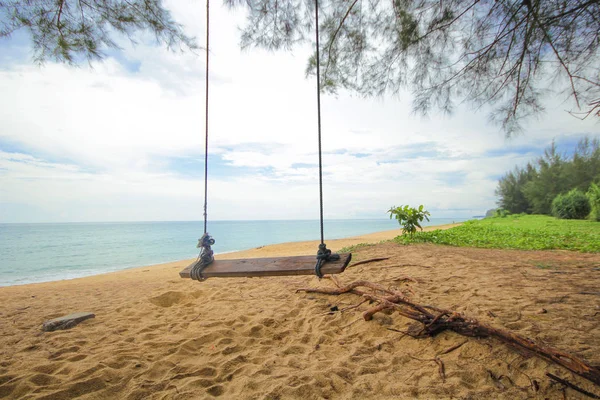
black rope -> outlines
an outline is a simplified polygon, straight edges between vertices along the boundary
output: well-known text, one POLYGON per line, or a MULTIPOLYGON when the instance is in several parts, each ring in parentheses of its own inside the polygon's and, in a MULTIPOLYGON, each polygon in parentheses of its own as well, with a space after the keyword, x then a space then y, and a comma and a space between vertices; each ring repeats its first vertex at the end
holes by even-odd
POLYGON ((202 274, 203 270, 211 263, 214 261, 214 253, 210 246, 214 245, 215 241, 208 233, 204 233, 204 235, 199 239, 197 247, 201 249, 196 263, 190 271, 190 278, 201 281, 206 279, 202 274))
POLYGON ((209 49, 210 17, 209 0, 206 1, 206 71, 205 87, 206 91, 205 100, 205 152, 204 175, 204 234, 198 241, 197 247, 201 249, 196 263, 192 268, 190 272, 190 278, 197 280, 204 280, 205 278, 201 273, 208 265, 214 261, 214 254, 211 247, 216 242, 207 231, 207 209, 208 187, 208 146, 209 124, 209 49))
POLYGON ((317 106, 318 128, 318 146, 319 168, 319 185, 320 207, 320 230, 321 244, 324 245, 324 234, 323 211, 323 197, 322 174, 322 162, 321 129, 321 112, 320 91, 321 93, 320 84, 320 63, 319 40, 319 4, 318 0, 315 0, 315 20, 316 28, 315 26, 316 49, 316 64, 317 86, 317 106))
POLYGON ((207 213, 208 171, 208 155, 209 115, 209 31, 210 18, 209 7, 209 0, 206 0, 206 61, 205 94, 205 148, 204 183, 204 233, 207 234, 207 213))
POLYGON ((316 58, 317 92, 317 106, 318 128, 318 146, 319 168, 319 189, 320 211, 320 232, 321 242, 317 254, 317 262, 315 268, 315 274, 320 278, 324 277, 321 271, 321 268, 325 262, 330 261, 339 260, 340 256, 337 254, 332 254, 331 250, 327 249, 324 239, 323 203, 322 165, 321 125, 320 78, 320 62, 319 39, 319 4, 318 0, 315 0, 315 20, 316 58))
POLYGON ((321 243, 319 246, 319 249, 317 253, 317 262, 315 268, 315 273, 318 277, 322 279, 323 275, 321 271, 321 268, 325 262, 330 261, 335 261, 340 259, 340 256, 338 254, 334 254, 331 250, 327 249, 325 244, 321 243))

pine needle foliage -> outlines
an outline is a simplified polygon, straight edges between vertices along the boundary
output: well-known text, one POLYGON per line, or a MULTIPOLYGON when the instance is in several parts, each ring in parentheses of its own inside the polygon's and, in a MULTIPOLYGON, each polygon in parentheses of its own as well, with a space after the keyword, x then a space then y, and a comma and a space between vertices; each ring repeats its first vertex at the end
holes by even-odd
MULTIPOLYGON (((487 107, 491 121, 499 124, 508 136, 520 131, 522 121, 543 113, 542 96, 556 92, 570 102, 571 113, 578 118, 600 117, 600 0, 321 0, 320 13, 322 89, 334 93, 343 88, 368 96, 397 94, 406 88, 414 93, 413 109, 417 114, 428 115, 438 111, 450 114, 459 103, 468 103, 476 108, 487 107)), ((194 39, 187 36, 160 0, 0 0, 0 39, 8 37, 17 30, 28 29, 32 40, 35 60, 41 63, 50 60, 74 64, 83 59, 90 61, 103 58, 107 48, 118 48, 114 34, 123 34, 133 41, 140 31, 151 31, 159 42, 170 48, 196 49, 194 39)), ((224 0, 231 7, 244 7, 247 11, 247 22, 242 30, 241 46, 289 50, 300 44, 313 41, 315 0, 224 0)), ((307 74, 313 74, 317 68, 314 54, 307 62, 307 74)))
MULTIPOLYGON (((322 87, 331 93, 346 88, 367 96, 395 93, 407 88, 414 93, 413 111, 426 115, 438 110, 450 113, 458 103, 467 102, 476 107, 490 106, 490 120, 500 124, 508 136, 519 131, 523 120, 543 112, 542 95, 555 89, 571 100, 573 114, 581 118, 591 115, 600 116, 600 60, 598 48, 600 41, 600 2, 596 0, 444 0, 321 0, 320 5, 321 57, 322 87)), ((312 40, 314 25, 314 0, 225 0, 231 7, 244 6, 248 11, 247 23, 243 29, 242 47, 255 46, 271 49, 290 49, 299 44, 312 40)), ((316 61, 314 56, 308 60, 307 74, 315 73, 316 61)))
POLYGON ((141 32, 151 32, 158 42, 172 49, 178 48, 192 50, 197 48, 194 38, 185 35, 182 26, 173 20, 170 12, 165 8, 161 0, 0 0, 0 39, 9 37, 18 30, 24 29, 29 32, 32 41, 35 61, 39 64, 49 60, 71 64, 77 64, 84 59, 89 62, 103 59, 108 48, 119 48, 115 40, 115 35, 120 34, 125 36, 134 43, 136 35, 141 32))

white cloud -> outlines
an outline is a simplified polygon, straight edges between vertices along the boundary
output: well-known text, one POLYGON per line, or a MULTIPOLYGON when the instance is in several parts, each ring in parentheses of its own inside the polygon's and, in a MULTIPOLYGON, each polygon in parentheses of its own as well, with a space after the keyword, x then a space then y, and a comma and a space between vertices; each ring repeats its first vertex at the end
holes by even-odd
MULTIPOLYGON (((203 191, 201 164, 204 147, 204 54, 175 53, 141 43, 134 47, 128 45, 119 60, 112 58, 90 67, 72 68, 50 63, 42 68, 26 64, 0 68, 0 150, 0 221, 151 220, 179 220, 202 219, 203 191), (196 170, 182 171, 191 159, 196 170), (127 65, 137 66, 134 72, 127 65)), ((484 112, 475 113, 463 106, 451 117, 434 115, 425 120, 411 115, 406 93, 402 99, 363 99, 343 93, 336 97, 322 97, 325 195, 325 216, 331 218, 383 216, 391 205, 424 203, 437 217, 472 216, 494 206, 495 176, 531 159, 533 154, 501 154, 491 157, 488 152, 511 146, 546 146, 552 138, 600 133, 599 126, 590 120, 581 122, 565 114, 561 105, 552 104, 541 121, 529 123, 525 134, 507 141, 497 127, 489 126, 484 112)), ((210 177, 209 216, 220 219, 318 218, 316 104, 314 79, 303 78, 308 48, 299 49, 295 55, 254 50, 243 52, 238 51, 235 24, 243 15, 215 7, 210 91, 210 152, 222 160, 215 168, 227 171, 210 177)), ((197 2, 172 2, 175 17, 190 27, 190 33, 202 37, 203 6, 197 2)))

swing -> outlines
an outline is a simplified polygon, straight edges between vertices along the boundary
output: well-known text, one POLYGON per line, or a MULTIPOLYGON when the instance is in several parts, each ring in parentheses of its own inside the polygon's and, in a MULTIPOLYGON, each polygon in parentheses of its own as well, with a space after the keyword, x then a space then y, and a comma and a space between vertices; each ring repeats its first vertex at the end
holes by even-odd
POLYGON ((249 277, 310 275, 314 274, 320 278, 325 274, 334 274, 343 272, 351 260, 351 253, 337 254, 333 253, 325 246, 324 239, 322 173, 320 87, 320 72, 318 14, 318 0, 315 0, 315 19, 317 90, 318 133, 319 177, 320 211, 320 227, 321 241, 316 256, 302 256, 263 258, 243 259, 215 260, 211 246, 216 242, 207 232, 207 212, 208 122, 209 56, 209 0, 207 0, 206 59, 206 82, 205 134, 204 217, 204 234, 200 239, 197 247, 201 249, 197 260, 180 272, 181 278, 189 278, 201 281, 211 277, 249 277))

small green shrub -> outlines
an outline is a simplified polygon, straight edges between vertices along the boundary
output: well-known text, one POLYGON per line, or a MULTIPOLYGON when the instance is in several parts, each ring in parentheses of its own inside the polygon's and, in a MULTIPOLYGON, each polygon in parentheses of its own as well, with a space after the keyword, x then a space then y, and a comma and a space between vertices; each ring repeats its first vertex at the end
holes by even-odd
POLYGON ((574 189, 565 194, 560 194, 552 201, 552 214, 556 217, 562 219, 585 219, 589 214, 591 210, 590 202, 584 193, 577 189, 574 189))
POLYGON ((586 194, 590 203, 592 210, 592 216, 596 221, 600 221, 600 187, 594 183, 592 183, 589 188, 586 194))
POLYGON ((394 216, 398 221, 398 222, 402 227, 402 231, 404 234, 408 233, 412 237, 419 227, 422 230, 420 223, 424 219, 429 220, 430 213, 424 209, 424 205, 420 205, 418 209, 407 206, 391 207, 389 211, 391 220, 394 216))
POLYGON ((512 214, 508 210, 501 208, 499 208, 494 211, 494 217, 497 217, 504 218, 512 214))

